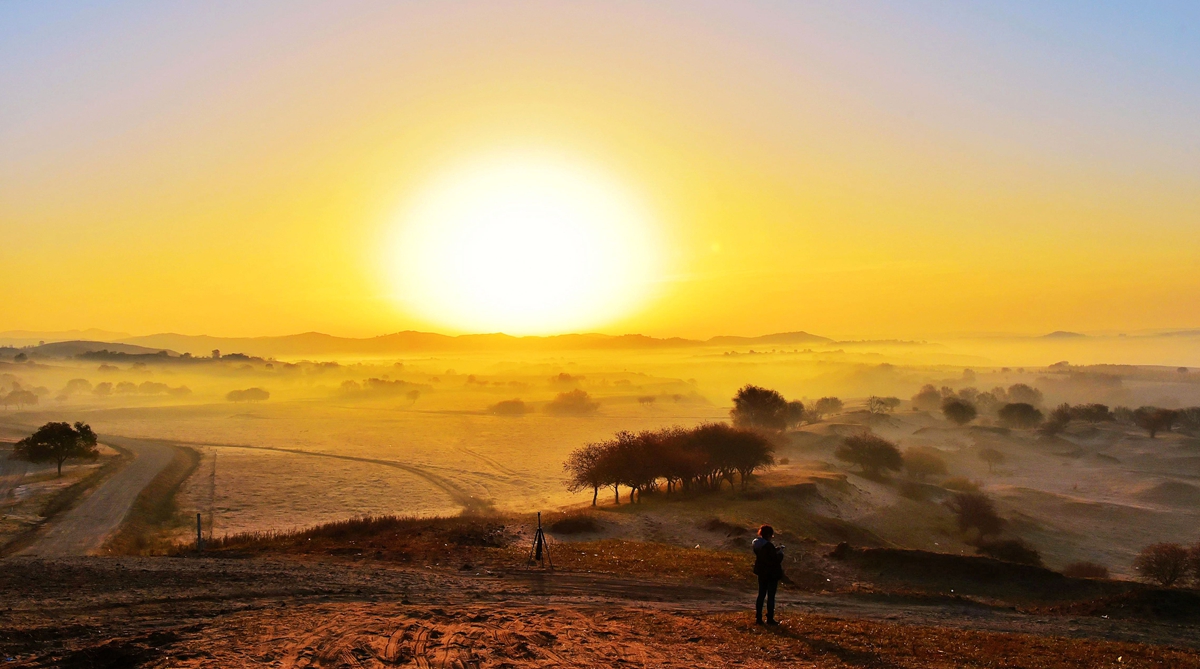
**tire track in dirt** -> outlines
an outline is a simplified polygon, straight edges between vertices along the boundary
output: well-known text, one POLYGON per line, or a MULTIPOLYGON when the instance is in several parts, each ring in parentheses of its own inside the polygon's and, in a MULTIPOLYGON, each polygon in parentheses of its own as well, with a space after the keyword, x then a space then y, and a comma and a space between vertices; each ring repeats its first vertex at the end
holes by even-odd
POLYGON ((517 477, 522 476, 519 473, 503 465, 490 457, 483 455, 462 446, 460 446, 456 449, 481 461, 500 472, 506 475, 517 477))

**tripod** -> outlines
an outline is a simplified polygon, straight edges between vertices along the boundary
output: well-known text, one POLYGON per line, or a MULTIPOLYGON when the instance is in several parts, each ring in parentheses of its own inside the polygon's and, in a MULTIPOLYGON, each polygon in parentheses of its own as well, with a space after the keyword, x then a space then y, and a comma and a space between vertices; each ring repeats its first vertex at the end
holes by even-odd
POLYGON ((541 517, 540 510, 537 515, 538 519, 538 523, 534 539, 534 543, 528 560, 531 564, 535 562, 543 566, 547 564, 553 570, 553 563, 550 554, 549 546, 542 528, 541 517))

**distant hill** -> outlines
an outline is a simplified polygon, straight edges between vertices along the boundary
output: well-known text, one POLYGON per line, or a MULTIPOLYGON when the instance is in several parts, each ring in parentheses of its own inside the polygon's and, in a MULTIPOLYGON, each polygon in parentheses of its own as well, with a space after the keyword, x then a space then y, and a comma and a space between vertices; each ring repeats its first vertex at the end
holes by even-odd
POLYGON ((291 357, 329 355, 362 355, 366 356, 429 352, 587 350, 647 350, 715 346, 788 345, 825 343, 834 343, 831 339, 800 332, 775 334, 758 337, 715 337, 708 340, 695 340, 680 338, 658 338, 635 334, 615 336, 593 333, 518 337, 497 333, 453 336, 427 332, 406 331, 370 338, 346 338, 315 332, 273 337, 231 338, 187 335, 171 333, 125 338, 122 343, 143 347, 155 351, 164 349, 206 356, 214 349, 227 353, 236 352, 259 356, 291 357))
POLYGON ((1086 335, 1079 333, 1067 331, 1056 331, 1042 336, 1043 338, 1052 339, 1081 338, 1087 337, 1086 335))
POLYGON ((127 333, 113 332, 93 328, 84 330, 52 331, 42 331, 16 330, 0 332, 0 346, 14 346, 18 347, 36 345, 42 342, 52 343, 57 342, 82 341, 117 341, 131 336, 127 333))
POLYGON ((71 358, 82 354, 106 351, 131 355, 150 355, 159 354, 165 350, 168 355, 177 355, 174 351, 128 344, 108 342, 86 341, 66 341, 45 344, 25 350, 31 357, 71 358))

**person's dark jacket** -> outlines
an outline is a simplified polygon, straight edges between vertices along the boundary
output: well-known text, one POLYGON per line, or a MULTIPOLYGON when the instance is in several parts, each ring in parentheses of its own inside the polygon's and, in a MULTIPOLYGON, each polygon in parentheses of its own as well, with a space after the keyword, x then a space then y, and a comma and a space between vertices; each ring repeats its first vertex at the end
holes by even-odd
POLYGON ((759 537, 754 540, 752 548, 756 558, 753 571, 762 579, 781 580, 783 576, 782 562, 784 557, 782 551, 776 548, 771 541, 759 537))

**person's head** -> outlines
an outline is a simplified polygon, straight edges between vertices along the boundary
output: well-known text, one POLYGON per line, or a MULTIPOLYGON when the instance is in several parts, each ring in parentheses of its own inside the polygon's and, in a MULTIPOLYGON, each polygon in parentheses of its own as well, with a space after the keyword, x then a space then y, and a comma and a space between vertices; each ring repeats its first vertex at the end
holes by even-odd
POLYGON ((757 534, 764 539, 769 540, 773 537, 774 533, 772 526, 764 524, 759 529, 757 534))

